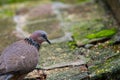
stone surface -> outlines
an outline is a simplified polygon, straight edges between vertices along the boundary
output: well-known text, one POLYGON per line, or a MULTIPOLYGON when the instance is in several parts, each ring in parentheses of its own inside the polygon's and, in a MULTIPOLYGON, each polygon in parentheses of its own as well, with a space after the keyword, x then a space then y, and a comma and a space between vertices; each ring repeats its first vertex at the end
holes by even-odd
MULTIPOLYGON (((22 37, 28 36, 31 32, 35 30, 40 29, 46 30, 49 34, 49 38, 51 38, 53 43, 52 45, 43 44, 42 48, 41 46, 40 61, 38 67, 46 67, 51 66, 64 62, 71 62, 77 61, 79 60, 88 62, 87 65, 67 67, 61 68, 45 71, 47 75, 47 80, 62 80, 60 79, 69 80, 89 80, 90 77, 92 79, 103 80, 104 77, 106 80, 110 80, 110 78, 115 80, 119 80, 119 74, 117 75, 113 75, 119 73, 119 58, 120 49, 119 45, 111 45, 111 46, 108 44, 112 44, 112 39, 109 41, 104 41, 104 43, 97 42, 89 49, 83 48, 83 46, 80 48, 76 48, 76 47, 75 43, 80 44, 85 44, 88 42, 93 40, 87 38, 87 35, 90 34, 98 32, 105 29, 113 28, 113 25, 116 29, 116 23, 113 18, 111 18, 107 13, 106 15, 103 9, 104 8, 100 8, 95 4, 91 1, 87 0, 89 1, 84 3, 77 2, 77 0, 72 2, 73 1, 69 2, 68 0, 62 0, 63 2, 67 3, 72 3, 74 2, 74 4, 60 4, 61 7, 55 9, 51 6, 56 6, 50 3, 54 3, 53 2, 49 0, 45 0, 43 1, 33 2, 29 2, 29 1, 21 5, 21 3, 16 5, 13 4, 2 7, 3 12, 9 11, 7 13, 1 14, 0 15, 1 19, 0 20, 0 39, 2 42, 0 46, 0 51, 2 51, 6 46, 10 44, 17 39, 14 35, 17 35, 17 37, 22 37), (13 16, 16 9, 21 8, 21 6, 26 8, 17 12, 20 13, 14 16, 17 17, 17 23, 16 26, 12 20, 11 15, 13 16), (43 12, 42 8, 44 8, 46 12, 43 12), (66 42, 70 40, 74 40, 75 41, 66 42), (73 38, 70 38, 72 34, 73 38), (108 75, 112 75, 109 78, 108 75), (8 16, 6 19, 6 15, 8 16), (9 12, 12 11, 13 9, 13 12, 9 12), (23 13, 19 12, 22 11, 23 13), (38 12, 40 13, 35 13, 38 12)), ((32 72, 31 74, 27 76, 29 78, 36 77, 37 73, 36 72, 32 72)), ((113 37, 113 41, 115 38, 115 42, 117 38, 113 37)), ((90 45, 85 45, 89 48, 90 45)))

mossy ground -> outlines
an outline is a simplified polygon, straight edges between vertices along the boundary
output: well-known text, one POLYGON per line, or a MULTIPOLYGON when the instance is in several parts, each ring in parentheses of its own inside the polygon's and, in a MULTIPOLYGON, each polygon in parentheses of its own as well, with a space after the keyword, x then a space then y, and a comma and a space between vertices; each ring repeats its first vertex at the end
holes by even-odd
POLYGON ((41 66, 45 67, 46 66, 50 66, 50 65, 64 62, 75 61, 80 59, 81 57, 81 55, 77 54, 76 55, 77 49, 73 50, 72 51, 70 47, 69 49, 69 45, 68 47, 67 42, 62 42, 64 43, 57 43, 50 45, 44 45, 42 46, 40 52, 41 50, 40 62, 41 66))
MULTIPOLYGON (((98 78, 102 80, 103 80, 104 77, 107 80, 114 79, 112 80, 119 79, 119 74, 117 76, 114 74, 120 73, 120 68, 119 70, 120 65, 119 63, 120 53, 120 49, 119 45, 111 46, 108 43, 110 42, 100 43, 99 43, 95 45, 91 49, 81 48, 77 48, 74 46, 77 41, 77 43, 86 43, 91 39, 95 38, 97 37, 93 37, 89 39, 88 38, 87 39, 88 35, 98 32, 100 32, 102 30, 108 29, 112 27, 114 27, 117 25, 114 25, 114 20, 105 15, 101 15, 102 12, 105 13, 99 9, 97 5, 90 1, 90 2, 86 0, 87 2, 88 3, 78 4, 78 2, 74 2, 78 5, 76 5, 67 9, 65 9, 61 10, 61 14, 63 18, 63 22, 68 25, 64 25, 62 29, 59 29, 58 30, 58 31, 53 30, 53 27, 50 27, 46 29, 46 26, 49 25, 53 24, 58 26, 59 20, 45 22, 36 24, 29 25, 28 24, 26 28, 23 29, 26 31, 31 32, 38 29, 44 29, 48 31, 48 33, 54 32, 54 35, 50 35, 55 38, 62 36, 63 34, 64 36, 63 28, 67 33, 67 31, 73 33, 73 37, 74 37, 76 42, 75 43, 74 41, 71 45, 69 42, 55 43, 51 45, 44 44, 41 48, 40 57, 40 63, 39 61, 40 67, 44 67, 56 64, 57 63, 73 61, 80 60, 80 59, 85 60, 89 60, 88 63, 88 69, 90 76, 91 74, 91 79, 95 80, 94 79, 98 78), (55 36, 56 34, 57 36, 57 37, 55 36), (109 76, 110 74, 111 76, 111 77, 109 76), (100 10, 101 12, 98 11, 100 10), (42 28, 41 26, 42 24, 42 28)), ((18 4, 13 4, 2 6, 0 8, 2 11, 0 15, 0 37, 1 43, 0 48, 0 52, 7 46, 13 42, 17 40, 17 38, 12 33, 15 29, 15 25, 13 22, 11 17, 14 15, 15 15, 15 11, 22 3, 16 3, 18 4)), ((47 71, 47 75, 48 75, 47 79, 50 80, 62 80, 60 79, 69 80, 79 80, 82 76, 86 76, 86 72, 84 75, 84 72, 81 72, 80 67, 69 67, 71 68, 55 69, 56 70, 47 71)), ((34 1, 33 3, 29 2, 25 2, 26 7, 31 6, 29 5, 34 6, 40 4, 47 3, 51 3, 51 1, 49 0, 45 0, 43 1, 38 2, 34 1)), ((64 0, 66 1, 68 0, 64 0)), ((77 1, 79 0, 75 0, 77 1)))

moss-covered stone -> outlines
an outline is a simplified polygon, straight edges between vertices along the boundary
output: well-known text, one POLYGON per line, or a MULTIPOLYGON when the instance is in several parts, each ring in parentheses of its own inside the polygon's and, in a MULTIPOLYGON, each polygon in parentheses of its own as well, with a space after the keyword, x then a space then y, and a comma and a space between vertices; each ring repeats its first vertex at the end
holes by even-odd
MULTIPOLYGON (((39 66, 42 67, 50 66, 56 64, 64 62, 67 62, 79 60, 88 61, 88 69, 91 80, 111 80, 109 79, 115 80, 119 80, 120 78, 120 63, 119 65, 120 59, 120 49, 119 45, 117 46, 109 46, 105 43, 99 43, 95 45, 90 49, 80 48, 76 48, 75 46, 76 42, 79 43, 86 43, 90 41, 90 40, 94 38, 107 37, 114 35, 117 31, 113 29, 108 29, 110 25, 111 27, 112 25, 112 19, 108 20, 105 16, 100 16, 98 11, 97 13, 97 6, 95 5, 91 2, 92 3, 88 3, 80 5, 75 5, 68 8, 62 10, 61 8, 60 12, 63 19, 61 22, 57 19, 56 20, 56 16, 50 16, 48 17, 44 16, 44 18, 50 18, 52 17, 52 20, 44 22, 45 21, 36 23, 37 21, 34 22, 33 20, 39 20, 40 18, 29 20, 28 23, 24 29, 25 31, 30 33, 34 31, 39 29, 46 30, 52 37, 49 38, 53 39, 53 35, 55 39, 64 35, 64 31, 72 33, 75 40, 76 41, 58 43, 54 43, 51 45, 43 44, 40 50, 40 55, 39 66), (62 26, 63 30, 61 28, 60 23, 64 26, 62 26), (50 33, 53 32, 53 34, 50 33)), ((66 68, 67 67, 60 69, 56 69, 47 71, 47 79, 50 80, 80 80, 80 79, 85 76, 89 76, 87 72, 82 72, 80 67, 72 67, 66 68)), ((0 33, 0 39, 2 42, 0 46, 0 52, 8 45, 15 41, 16 41, 16 39, 12 33, 11 35, 12 32, 15 28, 15 26, 11 19, 6 18, 8 19, 0 19, 0 33)), ((12 4, 11 3, 12 7, 8 6, 4 7, 6 8, 0 7, 0 9, 3 9, 1 14, 0 15, 1 18, 5 18, 7 16, 11 17, 15 14, 13 10, 19 7, 19 5, 15 5, 18 7, 16 7, 12 4)), ((34 2, 31 4, 28 0, 28 4, 26 1, 26 7, 29 7, 29 5, 36 6, 37 4, 41 4, 41 0, 40 2, 34 2)), ((89 0, 76 0, 74 4, 79 3, 89 0)), ((66 4, 68 2, 71 0, 66 0, 66 4)), ((51 0, 46 1, 51 2, 51 0)), ((75 1, 70 1, 73 2, 75 1)))
POLYGON ((119 78, 116 76, 120 76, 119 74, 120 74, 120 63, 119 65, 120 58, 119 60, 120 56, 120 53, 116 54, 115 56, 113 56, 109 59, 104 62, 94 66, 91 68, 90 69, 94 68, 92 69, 96 70, 91 74, 91 80, 96 80, 97 79, 101 80, 105 79, 109 80, 110 79, 116 80, 120 79, 120 77, 119 78))
POLYGON ((94 49, 93 47, 93 51, 88 51, 90 52, 85 55, 90 58, 92 59, 87 63, 90 64, 89 69, 91 80, 104 80, 102 79, 108 80, 112 79, 113 80, 118 80, 119 78, 120 68, 119 68, 120 66, 119 61, 120 61, 119 57, 120 59, 120 54, 118 50, 116 50, 116 48, 118 49, 118 46, 114 46, 113 48, 113 46, 109 46, 109 47, 98 48, 98 47, 94 49))

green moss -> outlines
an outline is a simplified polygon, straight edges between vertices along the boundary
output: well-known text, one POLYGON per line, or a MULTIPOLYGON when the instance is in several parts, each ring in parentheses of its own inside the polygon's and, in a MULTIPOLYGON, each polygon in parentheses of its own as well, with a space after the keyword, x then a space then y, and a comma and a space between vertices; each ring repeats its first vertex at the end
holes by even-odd
POLYGON ((67 43, 67 44, 71 50, 75 50, 73 49, 77 48, 76 43, 75 41, 70 41, 68 42, 67 43))
POLYGON ((117 31, 116 29, 108 29, 106 30, 102 30, 96 33, 94 33, 87 35, 87 38, 90 39, 99 38, 106 37, 110 37, 114 35, 117 31))
POLYGON ((95 19, 96 20, 92 20, 88 21, 90 20, 86 21, 82 21, 78 24, 72 26, 70 30, 72 32, 73 36, 78 43, 80 41, 82 43, 86 43, 90 40, 85 38, 87 37, 86 36, 92 33, 98 32, 99 31, 103 29, 104 27, 104 26, 101 21, 99 21, 95 19))

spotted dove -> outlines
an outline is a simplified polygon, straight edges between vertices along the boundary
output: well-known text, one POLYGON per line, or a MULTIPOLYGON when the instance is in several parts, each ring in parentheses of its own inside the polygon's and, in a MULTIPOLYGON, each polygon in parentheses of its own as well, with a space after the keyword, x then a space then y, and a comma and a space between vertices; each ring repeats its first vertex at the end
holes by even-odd
POLYGON ((42 42, 46 41, 50 44, 51 44, 49 40, 47 38, 47 33, 44 31, 39 30, 34 32, 29 36, 31 37, 26 38, 23 40, 22 40, 15 42, 6 48, 2 53, 0 57, 0 80, 23 80, 23 79, 29 72, 33 71, 38 63, 39 55, 38 51, 39 51, 40 46, 42 42))

